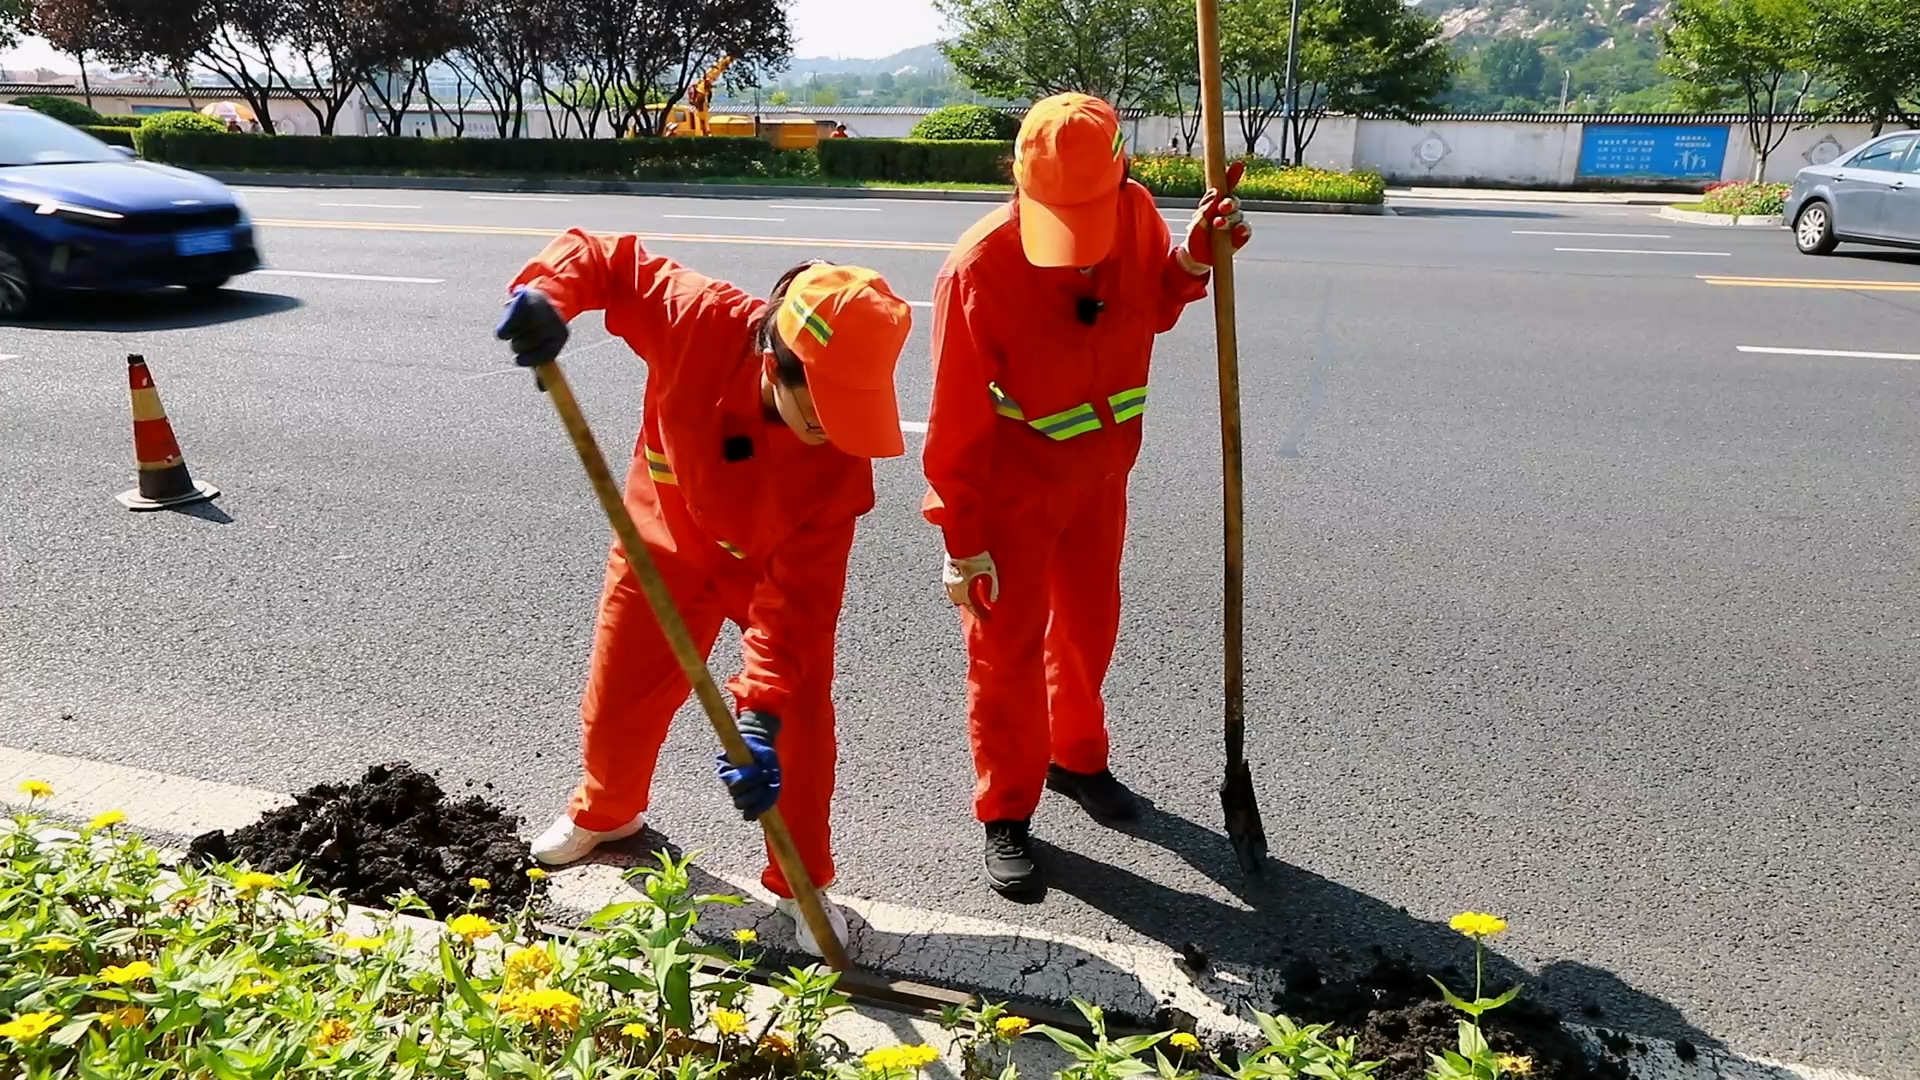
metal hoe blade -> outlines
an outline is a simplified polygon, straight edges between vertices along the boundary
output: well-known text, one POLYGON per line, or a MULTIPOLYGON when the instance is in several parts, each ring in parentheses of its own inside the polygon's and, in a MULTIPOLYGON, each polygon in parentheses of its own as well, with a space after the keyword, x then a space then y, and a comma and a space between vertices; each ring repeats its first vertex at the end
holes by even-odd
POLYGON ((1230 763, 1220 790, 1227 831, 1242 870, 1249 875, 1259 875, 1268 853, 1268 845, 1248 765, 1245 761, 1230 763))

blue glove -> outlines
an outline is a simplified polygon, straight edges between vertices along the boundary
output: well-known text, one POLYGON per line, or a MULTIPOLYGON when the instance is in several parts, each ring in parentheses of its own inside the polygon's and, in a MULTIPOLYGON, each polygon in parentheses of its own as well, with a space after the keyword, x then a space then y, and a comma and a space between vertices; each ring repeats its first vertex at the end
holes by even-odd
POLYGON ((768 712, 748 711, 740 717, 740 731, 754 758, 750 765, 736 767, 724 753, 716 757, 716 773, 731 795, 734 804, 745 820, 754 821, 776 805, 781 786, 780 764, 774 744, 780 725, 779 719, 768 712))
POLYGON ((496 329, 496 337, 510 342, 518 364, 527 367, 537 367, 555 361, 569 338, 567 325, 544 292, 538 289, 524 286, 516 289, 496 329))

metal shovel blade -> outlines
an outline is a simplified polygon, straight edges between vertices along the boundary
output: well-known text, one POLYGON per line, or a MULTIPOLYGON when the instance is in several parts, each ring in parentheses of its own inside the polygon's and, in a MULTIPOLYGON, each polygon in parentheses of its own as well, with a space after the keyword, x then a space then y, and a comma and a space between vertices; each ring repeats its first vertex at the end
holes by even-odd
POLYGON ((1259 875, 1268 852, 1267 841, 1248 765, 1245 761, 1229 764, 1220 792, 1227 830, 1241 868, 1248 875, 1259 875))

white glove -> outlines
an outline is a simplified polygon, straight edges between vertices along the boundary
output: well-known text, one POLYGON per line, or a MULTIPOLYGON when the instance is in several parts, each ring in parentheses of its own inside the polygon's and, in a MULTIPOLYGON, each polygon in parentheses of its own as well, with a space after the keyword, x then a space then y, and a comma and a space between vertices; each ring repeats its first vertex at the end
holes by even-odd
POLYGON ((998 603, 1000 593, 997 568, 990 553, 983 553, 967 558, 947 557, 943 573, 943 582, 950 600, 955 606, 965 609, 978 618, 986 615, 974 603, 970 587, 973 580, 984 576, 989 580, 988 603, 998 603))

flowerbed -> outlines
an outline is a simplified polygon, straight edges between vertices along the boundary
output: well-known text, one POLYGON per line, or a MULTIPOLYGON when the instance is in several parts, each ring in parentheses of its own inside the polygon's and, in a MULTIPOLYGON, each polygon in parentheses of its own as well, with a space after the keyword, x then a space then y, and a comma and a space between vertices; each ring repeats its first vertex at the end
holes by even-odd
POLYGON ((1701 212, 1738 216, 1776 216, 1782 214, 1791 185, 1782 183, 1731 182, 1713 185, 1708 188, 1700 204, 1701 212))
MULTIPOLYGON (((1246 169, 1237 192, 1244 200, 1354 203, 1374 205, 1384 202, 1385 180, 1373 172, 1342 173, 1305 166, 1281 167, 1263 159, 1246 159, 1246 169)), ((1186 156, 1150 155, 1133 159, 1130 174, 1157 195, 1198 198, 1207 188, 1202 161, 1186 156)))
MULTIPOLYGON (((116 1080, 441 1077, 702 1080, 913 1080, 942 1053, 927 1045, 883 1046, 858 1053, 826 1029, 849 1006, 830 971, 794 968, 770 980, 771 1002, 755 1008, 746 976, 754 963, 755 934, 740 930, 725 945, 701 944, 696 930, 702 908, 741 899, 693 894, 688 861, 661 855, 659 866, 633 870, 636 900, 606 907, 565 939, 535 929, 531 889, 516 906, 500 902, 505 882, 469 879, 458 912, 435 915, 411 888, 392 898, 390 912, 353 911, 338 894, 320 894, 301 868, 278 874, 232 865, 166 867, 157 850, 125 830, 121 814, 105 813, 77 831, 57 828, 31 808, 52 789, 28 782, 29 809, 0 825, 0 1076, 37 1080, 90 1076, 116 1080)), ((1372 985, 1319 984, 1298 1000, 1310 1010, 1351 999, 1357 1009, 1336 1028, 1254 1013, 1266 1045, 1245 1053, 1208 1054, 1193 1034, 1170 1031, 1111 1038, 1100 1009, 1077 1002, 1092 1038, 1031 1024, 998 1005, 951 1010, 944 1018, 964 1080, 1018 1080, 1013 1042, 1029 1032, 1051 1039, 1071 1060, 1057 1080, 1201 1079, 1490 1080, 1529 1075, 1545 1080, 1625 1075, 1562 1054, 1563 1030, 1525 1037, 1526 1025, 1483 1027, 1482 1018, 1512 1003, 1519 987, 1488 997, 1479 977, 1481 944, 1506 926, 1499 918, 1469 913, 1453 924, 1474 942, 1476 965, 1471 999, 1444 983, 1405 1010, 1372 985), (1418 1061, 1402 1052, 1415 1014, 1434 1032, 1418 1061), (1391 1061, 1369 1061, 1371 1043, 1392 1049, 1391 1061)), ((520 876, 537 884, 545 872, 529 867, 520 876)))

